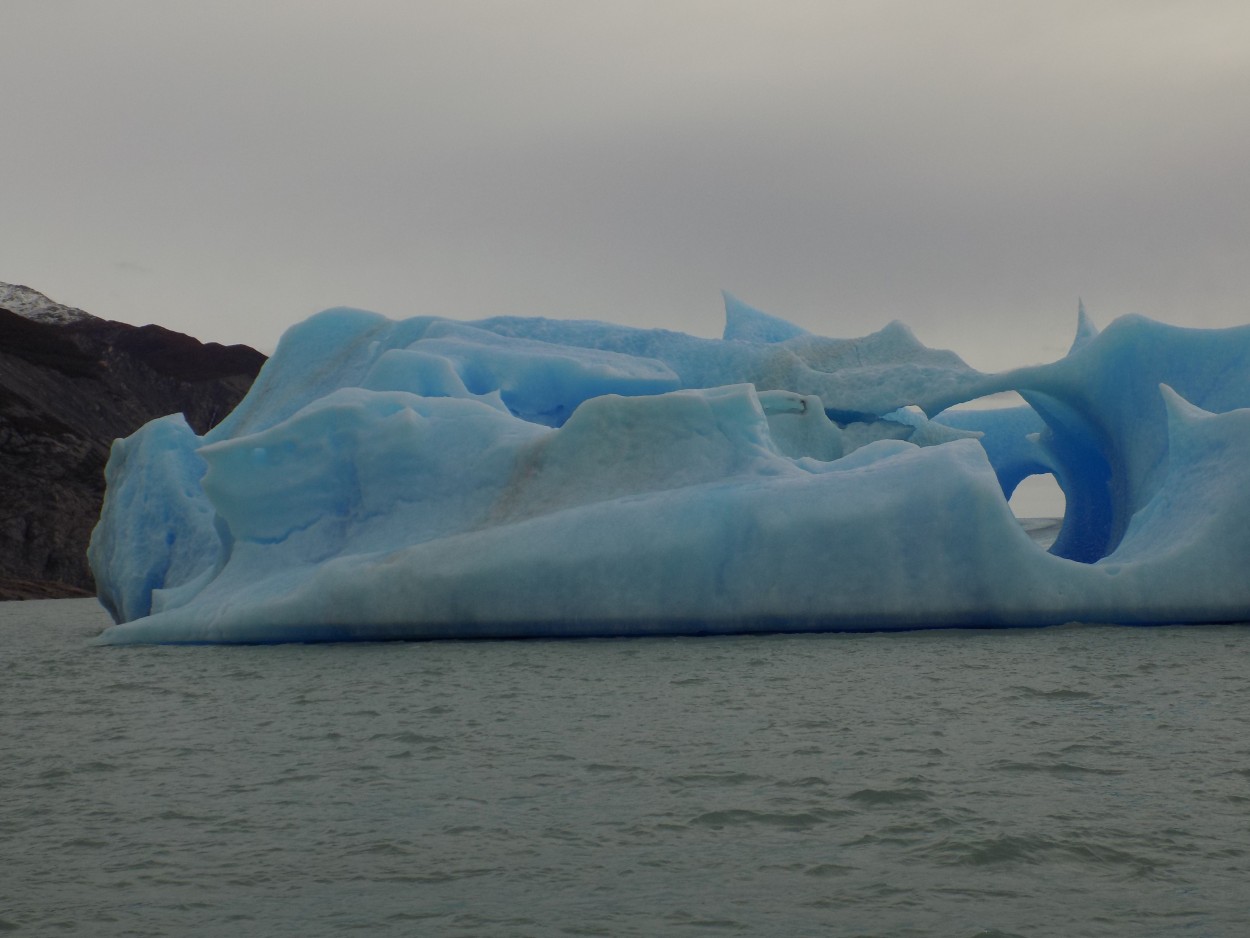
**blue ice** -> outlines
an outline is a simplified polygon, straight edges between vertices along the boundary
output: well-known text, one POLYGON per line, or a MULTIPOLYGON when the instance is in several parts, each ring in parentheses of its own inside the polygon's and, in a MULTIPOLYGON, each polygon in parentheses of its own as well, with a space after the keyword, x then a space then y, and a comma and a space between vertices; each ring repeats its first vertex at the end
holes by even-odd
POLYGON ((1057 362, 990 375, 975 371, 951 352, 927 348, 900 322, 860 339, 818 337, 726 296, 726 334, 720 340, 585 321, 502 318, 463 323, 429 316, 397 321, 356 309, 329 309, 290 329, 244 401, 214 430, 198 438, 178 415, 152 422, 112 448, 106 500, 89 552, 101 601, 118 624, 102 633, 105 642, 255 642, 894 629, 941 625, 1034 626, 1077 620, 1132 623, 1243 621, 1250 612, 1250 327, 1198 331, 1125 316, 1099 332, 1082 313, 1074 348, 1057 362), (1006 500, 1023 477, 1052 472, 1067 498, 1063 528, 1050 552, 1038 547, 1015 521, 1006 500), (949 409, 1003 391, 1017 391, 1028 405, 1000 410, 949 409))

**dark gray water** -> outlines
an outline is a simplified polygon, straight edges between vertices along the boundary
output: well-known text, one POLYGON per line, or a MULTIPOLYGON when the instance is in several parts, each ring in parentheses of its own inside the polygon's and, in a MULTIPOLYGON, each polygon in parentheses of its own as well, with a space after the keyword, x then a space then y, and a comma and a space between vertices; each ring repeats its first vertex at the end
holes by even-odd
POLYGON ((0 931, 44 935, 486 935, 1234 936, 1250 932, 1250 628, 1073 628, 1027 631, 675 639, 247 647, 88 647, 104 618, 89 600, 0 604, 0 931))

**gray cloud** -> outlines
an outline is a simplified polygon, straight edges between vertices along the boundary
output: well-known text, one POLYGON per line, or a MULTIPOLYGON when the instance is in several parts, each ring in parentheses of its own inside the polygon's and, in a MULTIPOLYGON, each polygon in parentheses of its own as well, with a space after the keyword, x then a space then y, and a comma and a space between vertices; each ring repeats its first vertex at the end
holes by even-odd
POLYGON ((952 347, 985 368, 1056 356, 1067 346, 1079 293, 1100 322, 1130 310, 1189 325, 1227 325, 1248 319, 1250 192, 1243 167, 1250 148, 1250 10, 1240 3, 786 3, 678 2, 608 5, 571 2, 353 3, 132 0, 107 4, 15 0, 0 17, 23 39, 0 62, 6 147, 6 223, 0 233, 0 279, 23 281, 63 301, 114 318, 159 322, 208 338, 271 345, 284 326, 323 306, 347 302, 399 316, 430 312, 466 318, 502 313, 590 317, 716 334, 720 288, 827 335, 861 334, 900 317, 930 344, 952 347), (140 279, 115 266, 122 260, 152 270, 140 279))

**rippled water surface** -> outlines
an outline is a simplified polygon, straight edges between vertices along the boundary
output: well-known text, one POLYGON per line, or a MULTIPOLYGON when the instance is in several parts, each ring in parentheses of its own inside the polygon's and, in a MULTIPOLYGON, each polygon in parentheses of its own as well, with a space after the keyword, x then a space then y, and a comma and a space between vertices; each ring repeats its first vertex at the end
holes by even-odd
POLYGON ((849 935, 918 936, 1247 935, 1250 922, 1250 627, 1110 628, 673 639, 245 647, 90 647, 88 640, 105 620, 92 601, 0 603, 0 930, 33 935, 466 935, 849 935))

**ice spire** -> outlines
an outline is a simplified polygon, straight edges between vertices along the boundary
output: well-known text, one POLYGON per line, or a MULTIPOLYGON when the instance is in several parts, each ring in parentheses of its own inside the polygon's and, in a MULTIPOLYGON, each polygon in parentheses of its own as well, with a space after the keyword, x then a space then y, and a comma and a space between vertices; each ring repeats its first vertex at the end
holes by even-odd
POLYGON ((1082 299, 1078 297, 1078 318, 1076 334, 1070 348, 1069 353, 1084 346, 1098 336, 1099 330, 1088 315, 1082 299))

